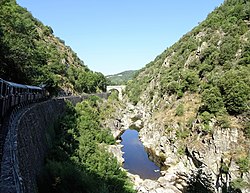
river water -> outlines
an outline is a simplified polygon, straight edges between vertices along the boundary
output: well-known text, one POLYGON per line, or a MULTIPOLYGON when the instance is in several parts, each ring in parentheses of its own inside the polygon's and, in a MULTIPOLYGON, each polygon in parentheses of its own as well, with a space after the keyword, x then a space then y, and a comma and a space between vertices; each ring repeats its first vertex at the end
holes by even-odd
POLYGON ((123 133, 121 137, 122 141, 121 143, 123 146, 122 151, 124 152, 123 156, 125 160, 124 164, 124 168, 128 170, 130 173, 139 175, 142 179, 157 179, 161 176, 160 172, 160 168, 153 162, 148 158, 148 154, 145 150, 143 145, 139 139, 139 135, 138 131, 129 129, 123 133))

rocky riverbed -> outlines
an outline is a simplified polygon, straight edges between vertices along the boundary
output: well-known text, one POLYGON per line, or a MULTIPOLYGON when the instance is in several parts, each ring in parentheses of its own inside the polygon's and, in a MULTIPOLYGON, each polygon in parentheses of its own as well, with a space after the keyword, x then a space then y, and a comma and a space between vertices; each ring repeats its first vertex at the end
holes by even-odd
MULTIPOLYGON (((173 193, 181 193, 181 190, 187 185, 185 181, 185 175, 181 179, 175 175, 178 170, 177 166, 176 170, 171 173, 165 174, 165 172, 162 172, 163 176, 157 179, 158 180, 143 179, 138 175, 132 174, 128 172, 128 175, 132 182, 133 182, 134 186, 138 193, 166 193, 164 192, 173 193)), ((142 129, 143 125, 143 121, 139 119, 141 114, 132 104, 128 104, 126 109, 124 109, 122 113, 118 113, 123 116, 108 123, 111 129, 112 127, 112 133, 116 139, 120 137, 123 132, 127 129, 132 125, 142 129)), ((118 139, 116 145, 109 146, 108 150, 117 158, 118 162, 122 164, 124 162, 122 148, 123 146, 119 143, 122 141, 118 139)))
MULTIPOLYGON (((128 172, 128 175, 132 182, 133 182, 135 190, 139 193, 167 193, 165 192, 172 193, 181 193, 181 190, 187 185, 185 181, 185 177, 184 175, 182 180, 179 176, 177 181, 176 182, 177 176, 174 174, 178 171, 173 172, 172 174, 165 174, 163 171, 164 176, 158 178, 157 180, 143 179, 138 175, 132 174, 128 172)), ((114 155, 121 164, 124 162, 122 149, 122 145, 119 144, 121 140, 117 140, 118 145, 113 145, 109 147, 109 151, 114 155)))
MULTIPOLYGON (((231 128, 226 129, 216 128, 212 137, 208 138, 199 139, 200 135, 197 135, 197 140, 186 144, 184 149, 180 153, 180 144, 172 142, 176 134, 172 133, 167 137, 165 133, 164 126, 159 122, 152 120, 152 112, 144 106, 139 104, 136 107, 129 103, 128 102, 125 109, 120 110, 116 119, 109 122, 109 128, 112 128, 112 133, 117 139, 124 131, 132 126, 140 129, 140 139, 147 150, 151 159, 161 166, 162 177, 156 180, 142 179, 137 175, 128 173, 128 175, 131 179, 137 192, 146 193, 171 193, 196 192, 195 187, 198 187, 201 192, 221 193, 222 189, 230 191, 230 181, 237 178, 240 175, 238 166, 228 155, 232 149, 235 149, 238 141, 242 138, 243 133, 237 129, 231 128), (229 170, 223 172, 222 166, 229 170)), ((122 146, 119 139, 116 146, 110 146, 109 150, 115 155, 120 163, 123 163, 124 159, 122 157, 122 146)), ((244 179, 249 181, 250 177, 250 173, 246 173, 243 177, 244 179)), ((241 190, 242 193, 250 192, 250 188, 246 188, 241 190)), ((173 123, 173 127, 177 130, 179 126, 173 123)))

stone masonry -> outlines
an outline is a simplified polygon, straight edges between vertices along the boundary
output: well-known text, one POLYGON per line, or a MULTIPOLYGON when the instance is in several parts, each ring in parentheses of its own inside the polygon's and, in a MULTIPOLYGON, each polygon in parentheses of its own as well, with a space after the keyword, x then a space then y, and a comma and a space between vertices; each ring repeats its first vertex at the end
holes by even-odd
MULTIPOLYGON (((8 133, 5 140, 3 156, 1 165, 0 188, 0 193, 32 193, 37 192, 36 187, 36 178, 40 171, 43 165, 45 156, 52 141, 52 137, 48 133, 50 128, 53 128, 60 118, 65 112, 66 103, 64 98, 57 98, 28 106, 14 112, 9 121, 8 127, 8 133)), ((67 99, 72 101, 73 105, 81 101, 83 97, 68 97, 67 99)))

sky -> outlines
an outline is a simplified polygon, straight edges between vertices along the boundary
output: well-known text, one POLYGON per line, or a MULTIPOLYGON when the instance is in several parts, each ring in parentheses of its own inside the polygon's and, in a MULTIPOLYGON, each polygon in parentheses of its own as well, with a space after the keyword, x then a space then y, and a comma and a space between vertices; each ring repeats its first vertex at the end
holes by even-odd
POLYGON ((41 0, 17 0, 17 3, 32 13, 34 17, 53 29, 55 35, 61 39, 76 52, 78 56, 91 70, 101 72, 105 75, 109 75, 119 73, 126 70, 136 70, 141 68, 154 59, 158 55, 177 41, 185 34, 191 30, 206 18, 208 14, 223 3, 223 0, 41 0))

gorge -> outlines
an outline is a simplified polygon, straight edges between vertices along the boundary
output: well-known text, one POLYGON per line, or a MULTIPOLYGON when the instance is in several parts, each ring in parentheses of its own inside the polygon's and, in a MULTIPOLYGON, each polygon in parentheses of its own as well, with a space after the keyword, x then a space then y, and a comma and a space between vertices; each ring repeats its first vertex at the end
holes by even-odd
MULTIPOLYGON (((231 160, 228 160, 225 153, 236 147, 235 146, 242 137, 243 134, 235 129, 219 129, 213 133, 213 138, 204 141, 199 144, 198 141, 193 141, 187 144, 182 153, 177 145, 170 142, 175 136, 171 136, 165 134, 164 129, 160 123, 157 124, 153 123, 149 112, 146 111, 140 103, 135 106, 131 104, 126 104, 126 109, 122 111, 119 109, 117 115, 121 115, 113 121, 121 120, 119 130, 122 131, 127 128, 127 125, 136 125, 140 130, 140 138, 143 144, 148 151, 150 158, 156 163, 161 166, 161 170, 162 176, 155 180, 145 179, 140 178, 138 175, 129 174, 135 186, 135 189, 139 192, 151 193, 156 192, 183 192, 187 193, 200 192, 238 192, 231 187, 231 182, 239 173, 237 164, 231 160), (224 163, 229 165, 227 166, 223 166, 224 163)), ((247 181, 249 177, 247 174, 242 177, 247 181)), ((242 192, 248 192, 248 189, 242 190, 242 192)), ((122 149, 120 146, 120 152, 122 149)))
MULTIPOLYGON (((103 74, 91 71, 63 41, 53 35, 53 30, 36 19, 25 9, 17 5, 15 0, 2 0, 0 4, 0 77, 23 84, 44 84, 54 99, 61 95, 81 95, 85 93, 100 93, 106 90, 119 90, 118 94, 113 91, 105 101, 96 94, 81 102, 77 101, 72 104, 65 101, 57 103, 46 102, 44 108, 37 102, 36 107, 23 117, 21 124, 22 132, 7 135, 7 145, 10 138, 18 136, 18 140, 14 140, 6 151, 8 153, 17 147, 23 165, 36 167, 37 171, 33 174, 33 169, 27 169, 26 176, 31 185, 27 185, 26 192, 53 193, 136 193, 250 193, 250 2, 245 0, 226 0, 201 22, 139 71, 126 73, 126 77, 133 77, 129 80, 121 80, 122 74, 118 74, 119 82, 127 86, 113 86, 115 79, 109 82, 103 74), (53 117, 61 119, 51 126, 53 117), (32 146, 27 157, 24 152, 32 146), (46 139, 50 144, 44 148, 46 139), (45 129, 49 129, 49 133, 43 133, 45 129), (16 146, 21 141, 23 146, 16 146), (42 147, 36 146, 37 141, 42 147), (41 123, 35 120, 41 118, 41 123), (134 160, 138 156, 139 160, 134 160)), ((11 180, 7 175, 11 172, 6 166, 4 178, 0 183, 7 191, 15 190, 16 186, 10 187, 5 181, 11 180)), ((5 159, 8 166, 12 166, 14 162, 5 159)), ((18 177, 21 185, 25 179, 18 177)), ((26 170, 23 166, 20 170, 26 170)))

